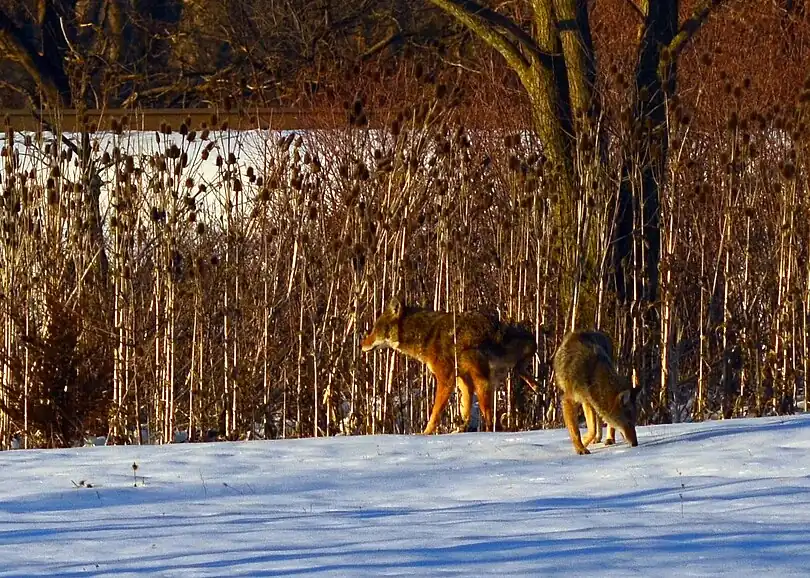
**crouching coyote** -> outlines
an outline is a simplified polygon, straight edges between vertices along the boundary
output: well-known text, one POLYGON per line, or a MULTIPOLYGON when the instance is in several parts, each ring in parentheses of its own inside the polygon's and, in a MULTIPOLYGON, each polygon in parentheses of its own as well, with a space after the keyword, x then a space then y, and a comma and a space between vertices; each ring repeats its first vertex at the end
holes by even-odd
POLYGON ((493 430, 493 393, 499 384, 512 370, 536 391, 538 385, 526 368, 538 348, 532 333, 517 326, 504 324, 480 312, 463 312, 453 313, 429 310, 406 306, 398 298, 392 298, 388 303, 369 334, 362 341, 362 351, 368 352, 376 348, 388 347, 425 364, 437 380, 436 395, 430 418, 423 432, 428 435, 435 431, 456 382, 461 393, 463 423, 458 429, 465 432, 469 426, 473 392, 477 396, 485 429, 493 430))
POLYGON ((580 455, 590 453, 586 446, 601 439, 603 418, 608 424, 608 432, 605 445, 615 443, 615 429, 619 429, 631 446, 638 446, 635 428, 637 416, 636 399, 639 389, 632 387, 628 381, 618 375, 614 367, 612 343, 609 336, 599 331, 579 331, 566 334, 553 359, 553 366, 556 382, 563 393, 563 416, 575 450, 580 455), (578 421, 578 407, 582 404, 589 433, 583 442, 580 436, 578 421))

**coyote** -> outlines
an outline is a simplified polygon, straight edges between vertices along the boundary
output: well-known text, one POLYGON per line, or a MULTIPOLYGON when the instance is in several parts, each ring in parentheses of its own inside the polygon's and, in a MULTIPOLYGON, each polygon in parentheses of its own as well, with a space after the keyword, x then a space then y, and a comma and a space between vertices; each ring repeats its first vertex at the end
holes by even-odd
POLYGON ((429 421, 422 433, 433 434, 454 388, 454 378, 461 392, 463 424, 456 431, 466 431, 469 425, 473 391, 477 395, 485 430, 493 427, 492 397, 494 389, 512 370, 537 392, 538 385, 526 367, 538 348, 531 333, 517 326, 504 324, 480 312, 460 312, 455 314, 406 306, 397 298, 393 298, 388 303, 369 334, 362 341, 362 351, 367 352, 380 347, 389 347, 426 365, 436 379, 436 396, 429 421))
POLYGON ((608 432, 605 445, 613 444, 615 440, 615 429, 619 429, 632 447, 638 445, 635 429, 637 414, 635 402, 639 389, 633 387, 615 372, 613 357, 613 347, 609 336, 599 331, 581 331, 567 333, 554 356, 553 365, 557 386, 563 391, 563 416, 576 452, 581 455, 590 453, 586 447, 595 440, 600 441, 602 431, 602 419, 608 422, 608 432), (589 433, 583 442, 580 436, 577 407, 580 403, 583 407, 589 433))

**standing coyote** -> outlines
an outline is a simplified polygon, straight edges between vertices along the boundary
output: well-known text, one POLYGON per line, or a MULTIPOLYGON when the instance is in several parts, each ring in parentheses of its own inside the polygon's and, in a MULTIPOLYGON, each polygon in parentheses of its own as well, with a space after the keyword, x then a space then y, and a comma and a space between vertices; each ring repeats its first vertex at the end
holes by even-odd
POLYGON ((638 391, 616 373, 613 362, 613 348, 610 338, 604 333, 596 331, 580 331, 567 333, 554 356, 553 365, 557 385, 563 392, 563 416, 576 452, 581 455, 590 453, 586 447, 595 440, 601 439, 602 419, 608 422, 608 434, 605 442, 606 446, 615 442, 615 429, 619 429, 632 447, 638 445, 635 429, 637 414, 635 402, 638 391), (584 441, 580 437, 578 422, 578 404, 583 406, 589 433, 584 441))
POLYGON ((537 384, 526 368, 537 348, 535 340, 531 333, 517 326, 504 324, 482 313, 470 312, 449 313, 405 306, 399 299, 393 298, 389 302, 369 333, 362 341, 362 351, 367 352, 379 347, 388 347, 424 363, 436 378, 436 395, 430 418, 422 434, 432 434, 436 428, 456 382, 461 392, 463 424, 458 429, 465 432, 469 425, 473 391, 477 396, 485 428, 492 429, 493 420, 492 401, 494 388, 514 369, 519 377, 536 390, 537 384))

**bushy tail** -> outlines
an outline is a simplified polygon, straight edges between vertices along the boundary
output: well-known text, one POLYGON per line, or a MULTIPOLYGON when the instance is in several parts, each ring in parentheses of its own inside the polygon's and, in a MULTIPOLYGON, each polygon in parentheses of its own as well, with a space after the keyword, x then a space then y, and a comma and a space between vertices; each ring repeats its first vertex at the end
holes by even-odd
POLYGON ((537 352, 537 345, 533 334, 522 327, 510 325, 502 328, 495 337, 486 346, 494 356, 502 359, 505 364, 515 366, 530 359, 537 352))
POLYGON ((519 377, 535 392, 539 392, 540 388, 536 380, 526 368, 537 351, 536 340, 531 332, 522 327, 514 325, 501 326, 495 338, 484 344, 484 348, 490 359, 505 369, 514 370, 515 374, 519 377))
POLYGON ((534 391, 532 392, 539 394, 540 392, 540 387, 534 376, 530 374, 524 369, 520 371, 519 375, 522 380, 534 391))

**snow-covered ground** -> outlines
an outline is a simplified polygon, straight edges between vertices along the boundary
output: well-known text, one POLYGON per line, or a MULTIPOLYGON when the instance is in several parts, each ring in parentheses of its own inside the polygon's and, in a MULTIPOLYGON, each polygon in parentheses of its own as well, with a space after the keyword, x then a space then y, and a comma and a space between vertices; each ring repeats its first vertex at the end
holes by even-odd
POLYGON ((0 453, 0 576, 371 576, 576 576, 807 576, 810 568, 810 415, 647 427, 639 429, 639 448, 598 446, 591 456, 575 456, 565 430, 491 434, 477 433, 436 436, 376 436, 255 442, 129 447, 91 447, 57 451, 14 451, 0 453))

